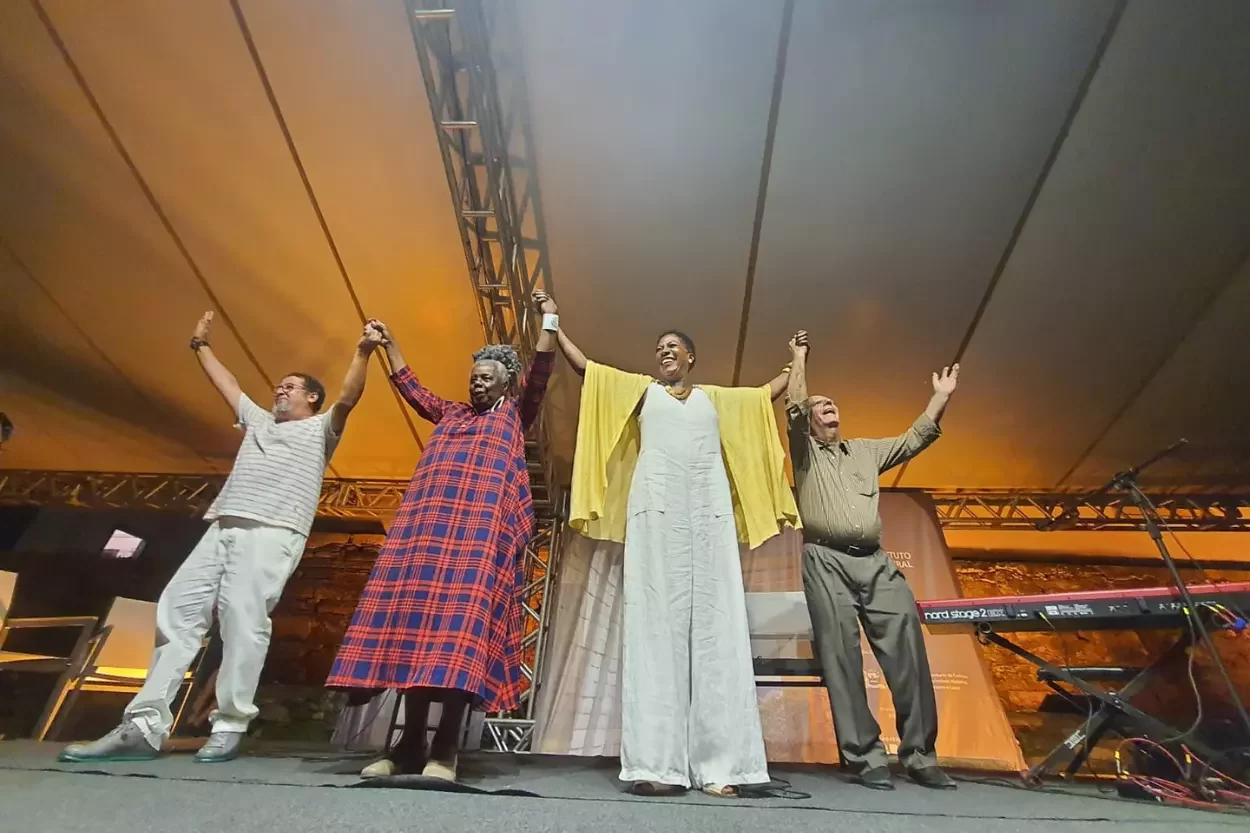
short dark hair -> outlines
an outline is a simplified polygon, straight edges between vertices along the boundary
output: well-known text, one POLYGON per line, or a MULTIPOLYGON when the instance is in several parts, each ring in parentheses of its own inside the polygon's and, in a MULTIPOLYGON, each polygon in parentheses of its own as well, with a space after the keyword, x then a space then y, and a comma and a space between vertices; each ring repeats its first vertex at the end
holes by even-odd
POLYGON ((671 335, 676 337, 682 342, 684 346, 690 354, 694 355, 696 352, 694 341, 690 336, 679 330, 671 329, 662 332, 657 338, 657 343, 667 336, 671 335))
POLYGON ((326 397, 326 392, 323 384, 315 377, 310 374, 302 372, 291 372, 286 376, 299 378, 302 382, 306 391, 314 394, 318 397, 312 407, 313 414, 319 412, 324 405, 326 397))

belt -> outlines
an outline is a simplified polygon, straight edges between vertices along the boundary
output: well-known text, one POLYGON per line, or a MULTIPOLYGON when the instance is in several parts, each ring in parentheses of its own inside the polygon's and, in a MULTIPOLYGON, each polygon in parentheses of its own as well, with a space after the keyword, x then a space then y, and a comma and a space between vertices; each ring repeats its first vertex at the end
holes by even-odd
POLYGON ((830 541, 830 540, 813 536, 805 536, 803 541, 838 551, 854 557, 864 557, 872 555, 880 551, 881 546, 851 545, 830 541))

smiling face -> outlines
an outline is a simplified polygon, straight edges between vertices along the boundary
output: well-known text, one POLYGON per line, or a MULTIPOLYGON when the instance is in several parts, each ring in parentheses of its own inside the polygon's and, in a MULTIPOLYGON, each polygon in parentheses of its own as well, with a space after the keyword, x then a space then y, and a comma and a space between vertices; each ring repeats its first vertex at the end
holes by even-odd
POLYGON ((809 396, 810 421, 814 433, 821 434, 829 434, 837 431, 840 425, 840 416, 838 408, 831 398, 823 396, 809 396))
POLYGON ((659 378, 666 382, 673 383, 684 379, 688 374, 695 361, 694 353, 691 344, 678 333, 666 333, 660 337, 656 347, 656 357, 659 368, 659 378))
POLYGON ((501 362, 494 360, 483 360, 475 363, 472 368, 469 383, 470 402, 475 409, 482 410, 492 407, 507 391, 508 374, 501 362))
POLYGON ((307 379, 300 375, 291 374, 287 376, 275 387, 272 412, 277 421, 297 420, 312 416, 318 411, 320 398, 324 394, 316 390, 310 390, 307 379))

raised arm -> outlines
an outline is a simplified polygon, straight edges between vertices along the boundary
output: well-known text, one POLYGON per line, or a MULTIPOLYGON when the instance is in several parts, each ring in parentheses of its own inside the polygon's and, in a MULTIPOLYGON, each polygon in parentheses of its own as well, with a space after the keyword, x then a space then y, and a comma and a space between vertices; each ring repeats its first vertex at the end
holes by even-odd
MULTIPOLYGON (((584 376, 586 371, 588 359, 576 345, 569 338, 562 329, 557 327, 557 331, 552 333, 545 329, 540 336, 536 348, 539 353, 553 350, 555 346, 543 347, 552 344, 553 338, 568 362, 579 376, 584 376)), ((535 304, 541 312, 546 308, 555 310, 556 306, 552 298, 545 292, 541 290, 535 290, 532 297, 535 304)))
POLYGON ((391 334, 388 327, 380 320, 371 318, 367 322, 367 326, 381 333, 381 344, 385 352, 392 377, 407 369, 408 366, 406 360, 403 356, 399 346, 391 334))
POLYGON ((363 393, 366 383, 369 358, 382 341, 382 332, 367 323, 361 338, 358 343, 350 365, 341 387, 339 395, 330 412, 331 431, 337 436, 342 434, 351 411, 358 403, 363 393))
POLYGON ((536 354, 551 353, 555 350, 558 340, 559 324, 558 307, 549 294, 541 290, 533 290, 532 299, 536 308, 543 318, 542 328, 536 343, 536 354))
POLYGON ((938 423, 957 385, 959 368, 957 364, 933 374, 933 394, 924 412, 903 435, 889 439, 867 440, 876 460, 879 472, 884 472, 911 459, 937 440, 942 433, 938 423))
POLYGON ((554 368, 554 353, 557 343, 557 334, 559 326, 558 307, 548 294, 540 290, 534 290, 533 300, 539 312, 543 317, 543 326, 535 346, 535 354, 526 375, 520 397, 519 414, 523 427, 527 428, 532 424, 539 414, 550 376, 554 368))
POLYGON ((420 384, 416 376, 410 369, 388 327, 378 319, 370 319, 366 325, 381 333, 381 343, 386 352, 387 358, 391 368, 391 378, 397 389, 406 402, 423 418, 432 423, 437 424, 452 403, 439 397, 420 384))
POLYGON ((558 345, 566 359, 579 376, 584 376, 586 371, 588 359, 585 355, 571 340, 564 331, 560 330, 557 335, 558 345))
POLYGON ((808 399, 808 393, 806 377, 806 360, 809 351, 808 336, 806 331, 800 330, 792 338, 789 343, 792 359, 787 379, 786 391, 790 405, 804 405, 808 399))
POLYGON ((948 367, 944 367, 941 374, 934 372, 932 378, 934 392, 924 412, 933 422, 938 423, 943 415, 951 396, 957 387, 959 372, 959 363, 948 367))
POLYGON ((787 407, 786 412, 791 461, 792 465, 797 472, 806 468, 810 457, 809 437, 810 433, 810 418, 806 377, 806 360, 809 349, 807 331, 799 331, 789 342, 792 360, 787 382, 787 407))
MULTIPOLYGON (((792 371, 793 362, 786 366, 780 373, 768 382, 771 400, 775 402, 788 392, 792 371)), ((793 358, 796 348, 796 340, 801 338, 802 348, 805 354, 807 347, 807 336, 806 331, 799 331, 789 342, 791 353, 793 358)), ((791 396, 791 401, 805 401, 806 396, 801 400, 796 400, 791 396)))
POLYGON ((214 315, 213 311, 207 311, 196 325, 191 341, 191 345, 204 372, 234 413, 237 414, 242 391, 236 377, 218 360, 209 344, 209 334, 214 315))
POLYGON ((788 366, 782 370, 779 374, 769 381, 770 395, 772 401, 775 402, 783 396, 788 391, 788 384, 792 371, 788 366))

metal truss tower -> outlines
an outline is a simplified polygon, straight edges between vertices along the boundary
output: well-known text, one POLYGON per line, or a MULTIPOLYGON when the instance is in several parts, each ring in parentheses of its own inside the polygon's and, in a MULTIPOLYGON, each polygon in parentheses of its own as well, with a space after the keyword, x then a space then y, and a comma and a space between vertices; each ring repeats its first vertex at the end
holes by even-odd
POLYGON ((410 23, 465 257, 484 332, 489 341, 516 345, 530 358, 537 335, 537 319, 529 313, 529 295, 536 286, 551 286, 524 80, 513 3, 487 0, 407 0, 410 23))
MULTIPOLYGON (((511 3, 488 0, 406 0, 407 12, 470 279, 487 342, 514 345, 527 363, 533 356, 538 333, 537 317, 531 313, 530 293, 537 287, 551 288, 516 21, 511 3)), ((553 490, 550 448, 544 419, 539 419, 526 445, 538 527, 525 555, 523 672, 529 683, 517 711, 487 716, 486 735, 498 751, 529 752, 533 733, 535 704, 548 623, 547 600, 551 588, 564 512, 553 490)), ((373 500, 373 494, 364 489, 353 496, 355 505, 373 500)))

